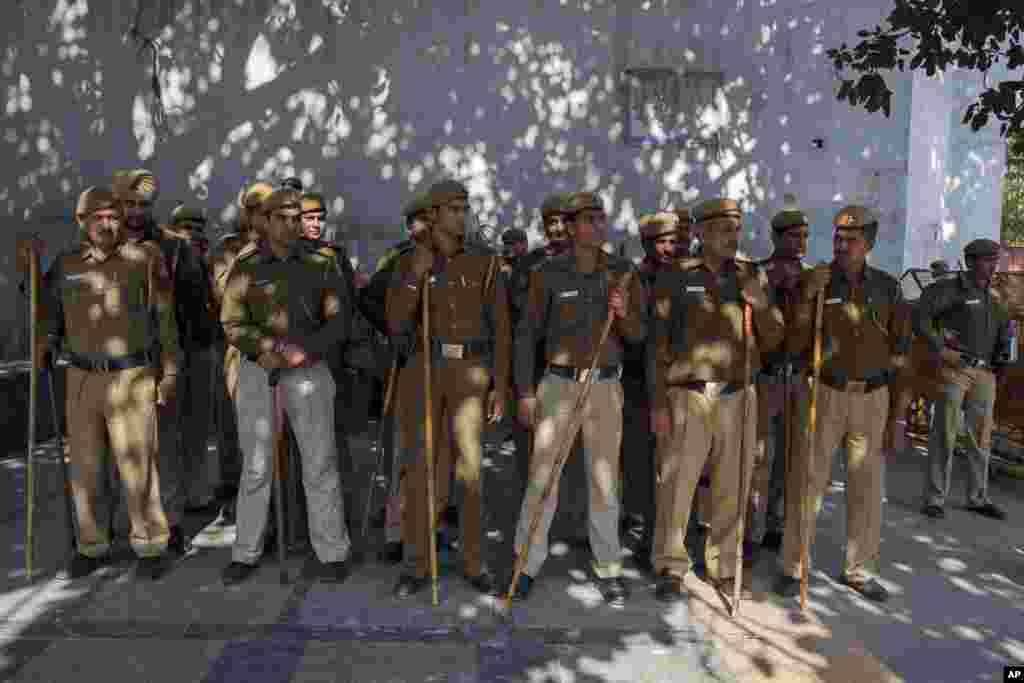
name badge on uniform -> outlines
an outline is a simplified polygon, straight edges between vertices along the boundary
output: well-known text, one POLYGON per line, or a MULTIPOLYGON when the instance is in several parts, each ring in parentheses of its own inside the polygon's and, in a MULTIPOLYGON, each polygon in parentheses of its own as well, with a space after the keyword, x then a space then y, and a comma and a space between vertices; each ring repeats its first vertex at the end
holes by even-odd
POLYGON ((705 286, 686 286, 686 293, 705 293, 706 291, 705 286))
POLYGON ((464 346, 460 344, 441 344, 442 357, 446 359, 463 359, 464 346))
POLYGON ((559 298, 562 299, 573 298, 579 296, 579 290, 571 290, 569 291, 564 291, 559 293, 559 298))
POLYGON ((86 274, 82 273, 78 274, 67 274, 64 278, 66 281, 75 282, 85 279, 86 274))
POLYGON ((836 297, 838 298, 831 298, 824 301, 824 304, 838 304, 843 303, 843 299, 836 297))
POLYGON ((969 300, 965 301, 966 305, 977 305, 981 303, 980 299, 971 299, 973 300, 969 300))

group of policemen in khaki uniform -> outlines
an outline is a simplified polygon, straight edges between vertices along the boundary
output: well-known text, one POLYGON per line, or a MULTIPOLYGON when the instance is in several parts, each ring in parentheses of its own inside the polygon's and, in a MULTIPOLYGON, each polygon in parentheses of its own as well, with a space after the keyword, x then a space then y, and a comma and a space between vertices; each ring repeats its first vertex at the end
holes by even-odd
MULTIPOLYGON (((327 366, 328 355, 350 338, 357 309, 392 342, 399 451, 388 508, 400 510, 403 565, 395 596, 413 596, 429 581, 431 530, 444 525, 452 473, 464 489, 459 520, 463 575, 474 588, 490 594, 498 584, 483 560, 483 442, 485 430, 515 413, 521 504, 512 562, 522 570, 512 594, 526 600, 548 554, 548 534, 557 506, 559 459, 566 451, 585 462, 592 572, 606 601, 620 605, 629 595, 622 574, 621 522, 626 515, 641 524, 640 558, 657 574, 656 596, 665 601, 681 599, 691 562, 685 539, 702 481, 709 493, 698 514, 709 529, 704 560, 708 580, 722 588, 735 578, 741 545, 782 547, 778 594, 795 595, 804 545, 811 542, 834 451, 842 446, 848 460, 847 539, 842 581, 871 600, 886 600, 886 590, 873 577, 879 554, 882 505, 882 449, 889 418, 889 383, 905 364, 913 327, 896 278, 865 264, 878 232, 878 221, 865 207, 847 206, 835 218, 834 261, 814 268, 805 265, 809 220, 800 210, 787 209, 772 219, 773 255, 758 264, 737 258, 743 215, 737 201, 713 198, 689 210, 653 213, 639 221, 646 256, 639 267, 608 250, 608 219, 601 197, 588 191, 547 197, 541 207, 547 245, 530 252, 523 231, 506 231, 504 257, 467 239, 468 191, 458 181, 440 181, 404 208, 409 239, 390 250, 361 294, 344 247, 323 241, 324 198, 258 182, 239 195, 239 229, 207 254, 203 213, 182 207, 160 231, 150 215, 157 182, 149 172, 115 174, 113 189, 89 188, 78 201, 81 247, 60 255, 44 278, 41 354, 59 350, 69 361, 67 404, 78 543, 70 574, 83 577, 101 564, 112 542, 95 513, 104 452, 111 451, 124 489, 141 574, 156 577, 168 569, 168 550, 184 553, 179 522, 185 508, 208 503, 216 476, 238 480, 237 539, 223 582, 243 582, 257 567, 266 545, 276 436, 288 419, 298 444, 313 548, 326 580, 345 580, 351 548, 345 517, 334 420, 335 383, 327 366), (210 469, 193 436, 182 449, 182 410, 172 411, 191 353, 214 353, 235 411, 241 462, 210 469), (223 334, 219 352, 180 330, 192 321, 178 303, 196 277, 209 286, 208 309, 223 334), (813 374, 817 373, 817 429, 805 439, 813 374)), ((987 300, 993 249, 984 241, 968 246, 969 275, 928 289, 913 322, 950 371, 949 397, 936 411, 925 513, 938 517, 948 488, 948 454, 965 404, 976 447, 970 504, 978 513, 999 517, 985 487, 995 368, 1006 355, 1008 320, 987 300)), ((209 359, 186 382, 201 385, 209 359)))

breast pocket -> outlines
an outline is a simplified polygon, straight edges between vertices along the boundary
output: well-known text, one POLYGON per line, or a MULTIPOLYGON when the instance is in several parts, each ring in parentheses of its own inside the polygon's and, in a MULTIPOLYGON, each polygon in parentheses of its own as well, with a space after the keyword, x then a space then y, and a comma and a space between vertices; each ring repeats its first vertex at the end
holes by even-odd
POLYGON ((571 288, 556 292, 554 296, 554 311, 559 329, 568 332, 577 331, 585 323, 584 306, 586 297, 585 292, 578 288, 571 288))

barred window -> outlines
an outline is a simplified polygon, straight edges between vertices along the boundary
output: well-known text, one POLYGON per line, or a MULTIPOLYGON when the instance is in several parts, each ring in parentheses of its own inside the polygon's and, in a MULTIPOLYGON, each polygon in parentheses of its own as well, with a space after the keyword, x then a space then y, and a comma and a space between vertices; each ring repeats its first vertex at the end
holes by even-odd
POLYGON ((632 145, 680 145, 689 148, 704 147, 717 159, 719 132, 724 120, 723 74, 719 72, 701 71, 682 71, 668 67, 636 67, 625 70, 625 79, 628 95, 625 142, 632 145))

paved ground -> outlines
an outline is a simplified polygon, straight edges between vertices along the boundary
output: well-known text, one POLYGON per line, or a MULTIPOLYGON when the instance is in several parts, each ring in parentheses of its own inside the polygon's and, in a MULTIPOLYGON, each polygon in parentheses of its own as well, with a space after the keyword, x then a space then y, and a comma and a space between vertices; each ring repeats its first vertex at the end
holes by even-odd
MULTIPOLYGON (((158 584, 134 581, 130 553, 120 552, 120 562, 89 579, 64 583, 53 578, 65 546, 59 479, 51 447, 43 447, 37 476, 36 565, 43 574, 28 585, 23 572, 25 514, 22 508, 25 469, 21 460, 0 461, 0 541, 12 550, 4 556, 0 608, 0 677, 14 681, 355 681, 363 683, 378 681, 761 681, 1001 681, 1003 664, 1024 662, 1024 482, 995 481, 993 495, 1011 511, 1008 523, 991 522, 954 508, 945 521, 926 520, 917 513, 920 455, 912 451, 889 465, 882 573, 894 597, 884 608, 863 601, 830 579, 838 571, 845 515, 840 471, 820 525, 809 615, 801 616, 796 603, 769 595, 775 556, 764 556, 752 573, 753 600, 744 603, 740 620, 729 620, 722 599, 692 576, 690 604, 667 609, 652 599, 648 579, 631 569, 632 599, 622 611, 607 608, 587 580, 585 552, 562 543, 527 603, 505 617, 493 600, 478 596, 459 579, 456 566, 441 581, 441 607, 431 608, 428 592, 402 604, 389 597, 398 570, 371 560, 359 566, 348 583, 333 587, 302 578, 304 557, 288 560, 294 583, 281 587, 277 563, 269 556, 254 581, 226 590, 217 578, 230 553, 222 548, 196 550, 158 584)), ((506 495, 515 470, 513 453, 492 449, 487 458, 488 555, 499 573, 506 569, 511 528, 518 504, 506 495)), ((373 460, 368 441, 363 436, 350 441, 359 482, 365 481, 373 460)), ((190 532, 198 531, 210 518, 189 518, 190 532)))

